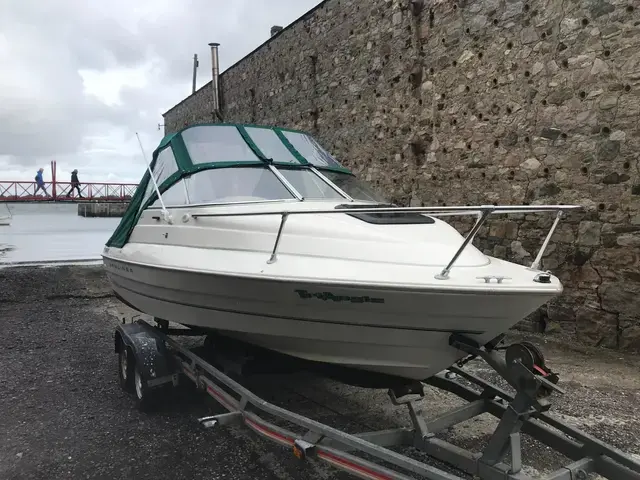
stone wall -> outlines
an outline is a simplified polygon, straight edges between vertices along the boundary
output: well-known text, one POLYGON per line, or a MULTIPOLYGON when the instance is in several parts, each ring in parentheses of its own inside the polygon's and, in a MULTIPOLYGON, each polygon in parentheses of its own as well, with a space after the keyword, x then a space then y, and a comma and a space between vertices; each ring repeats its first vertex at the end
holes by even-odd
MULTIPOLYGON (((616 348, 640 348, 640 7, 635 0, 440 0, 420 2, 404 0, 327 0, 221 75, 222 107, 226 121, 275 124, 309 130, 342 162, 400 204, 463 204, 581 203, 587 210, 564 219, 554 237, 542 266, 561 276, 566 293, 529 319, 529 326, 571 331, 582 342, 616 348)), ((492 221, 475 243, 487 252, 519 262, 530 263, 552 218, 530 215, 492 221)), ((167 133, 196 122, 212 121, 209 84, 165 114, 167 133)))

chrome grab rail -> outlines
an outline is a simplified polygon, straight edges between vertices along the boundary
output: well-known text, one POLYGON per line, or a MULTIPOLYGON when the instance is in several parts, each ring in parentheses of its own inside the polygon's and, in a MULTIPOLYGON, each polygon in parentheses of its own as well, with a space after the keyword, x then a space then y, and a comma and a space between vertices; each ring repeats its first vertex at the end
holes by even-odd
POLYGON ((474 226, 465 238, 462 244, 456 252, 450 261, 444 269, 434 277, 439 280, 444 280, 448 278, 451 268, 456 260, 462 253, 466 247, 473 239, 475 235, 480 228, 485 222, 487 218, 492 212, 489 210, 485 210, 480 213, 479 217, 474 226))
POLYGON ((446 207, 391 207, 373 208, 369 207, 342 209, 313 209, 297 211, 277 211, 192 214, 192 218, 253 216, 280 215, 281 220, 270 258, 266 262, 270 264, 277 262, 277 251, 287 218, 292 215, 319 214, 387 213, 423 213, 432 216, 460 216, 472 214, 478 215, 478 219, 473 227, 465 237, 463 242, 451 259, 439 274, 434 277, 439 280, 445 280, 449 278, 449 274, 453 265, 465 249, 472 241, 479 230, 485 223, 488 217, 493 214, 510 214, 556 212, 556 217, 537 255, 529 268, 535 270, 539 268, 543 255, 564 211, 582 209, 581 205, 541 205, 525 206, 521 205, 505 206, 483 205, 484 206, 446 207))

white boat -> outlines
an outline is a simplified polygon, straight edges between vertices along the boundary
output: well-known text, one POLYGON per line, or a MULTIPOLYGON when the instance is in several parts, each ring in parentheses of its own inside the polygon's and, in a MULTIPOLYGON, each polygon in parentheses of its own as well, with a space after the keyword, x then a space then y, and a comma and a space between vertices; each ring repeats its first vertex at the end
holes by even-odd
POLYGON ((116 295, 125 303, 146 314, 183 325, 200 328, 276 352, 325 365, 413 380, 423 380, 452 365, 466 354, 449 346, 450 335, 457 333, 474 339, 481 345, 490 342, 563 290, 560 279, 537 267, 560 217, 559 212, 540 251, 530 267, 487 256, 471 244, 475 234, 490 214, 563 211, 580 207, 559 205, 398 208, 392 205, 340 164, 307 133, 288 129, 228 124, 195 125, 162 139, 123 219, 103 250, 104 264, 116 295), (478 221, 466 237, 440 218, 453 215, 477 215, 478 221))

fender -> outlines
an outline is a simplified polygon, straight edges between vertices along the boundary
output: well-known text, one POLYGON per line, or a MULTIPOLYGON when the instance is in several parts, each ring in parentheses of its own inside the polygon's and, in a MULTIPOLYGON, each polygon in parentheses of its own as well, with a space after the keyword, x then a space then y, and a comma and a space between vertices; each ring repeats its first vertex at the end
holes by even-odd
POLYGON ((176 383, 177 374, 180 370, 174 357, 168 350, 162 333, 144 323, 135 322, 127 324, 118 324, 114 336, 114 349, 117 354, 123 345, 131 349, 137 366, 139 366, 142 379, 150 388, 170 382, 176 383))

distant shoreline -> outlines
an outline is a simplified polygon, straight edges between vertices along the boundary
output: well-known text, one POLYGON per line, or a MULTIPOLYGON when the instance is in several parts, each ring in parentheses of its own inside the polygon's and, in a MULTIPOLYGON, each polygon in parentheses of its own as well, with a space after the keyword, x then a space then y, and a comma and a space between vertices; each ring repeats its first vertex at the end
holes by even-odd
POLYGON ((73 266, 100 266, 104 264, 102 258, 95 258, 93 259, 58 260, 40 261, 27 261, 7 262, 5 263, 0 261, 0 269, 30 267, 36 268, 39 267, 50 267, 73 266))

